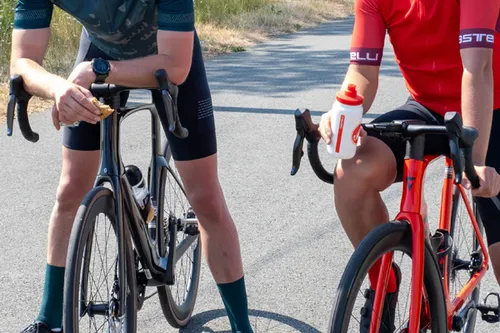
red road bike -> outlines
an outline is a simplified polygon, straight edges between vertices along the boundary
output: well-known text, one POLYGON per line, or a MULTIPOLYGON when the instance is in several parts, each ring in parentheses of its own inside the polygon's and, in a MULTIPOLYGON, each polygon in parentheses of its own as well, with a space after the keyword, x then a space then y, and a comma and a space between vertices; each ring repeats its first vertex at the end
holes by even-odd
MULTIPOLYGON (((411 275, 406 289, 410 292, 410 306, 402 310, 398 306, 398 314, 403 319, 384 328, 383 332, 414 333, 434 332, 441 333, 452 331, 474 332, 477 310, 482 314, 482 319, 491 323, 499 322, 500 296, 490 292, 482 304, 478 303, 480 283, 488 269, 488 253, 483 237, 483 228, 474 200, 462 185, 462 173, 466 175, 474 188, 479 187, 479 180, 472 163, 472 146, 478 134, 476 129, 463 126, 460 115, 454 111, 445 115, 444 126, 429 125, 413 120, 363 124, 364 129, 377 131, 382 135, 406 141, 407 151, 404 163, 404 173, 400 209, 394 220, 383 224, 372 230, 357 247, 349 261, 338 286, 327 332, 336 333, 360 332, 360 321, 355 318, 356 313, 362 313, 367 309, 355 305, 356 299, 360 295, 364 280, 371 268, 377 263, 379 270, 369 328, 365 327, 363 332, 377 333, 383 324, 381 320, 391 266, 396 261, 395 252, 401 252, 410 258, 402 275, 411 275), (444 155, 445 175, 442 187, 439 222, 434 234, 430 233, 429 225, 422 219, 421 208, 425 175, 428 165, 444 155), (425 155, 424 150, 426 135, 438 136, 449 142, 449 152, 444 152, 440 155, 425 155), (458 237, 467 226, 471 229, 462 242, 457 242, 458 237), (465 208, 465 224, 459 217, 459 208, 462 203, 465 208), (466 253, 459 253, 465 245, 466 253), (497 304, 491 304, 491 299, 495 299, 497 304), (455 286, 458 279, 461 285, 455 286)), ((295 113, 297 136, 293 151, 292 176, 299 170, 304 139, 308 140, 308 157, 314 171, 321 180, 333 184, 334 178, 321 164, 318 153, 319 134, 317 125, 312 122, 310 111, 306 109, 298 109, 295 113)), ((499 199, 493 198, 495 205, 500 209, 499 199)))

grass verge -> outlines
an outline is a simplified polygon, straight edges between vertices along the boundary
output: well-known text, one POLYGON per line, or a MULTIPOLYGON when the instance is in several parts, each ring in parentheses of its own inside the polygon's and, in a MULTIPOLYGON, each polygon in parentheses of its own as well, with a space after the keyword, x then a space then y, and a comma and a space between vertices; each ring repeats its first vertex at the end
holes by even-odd
MULTIPOLYGON (((195 4, 197 19, 197 30, 200 37, 206 58, 225 53, 246 51, 249 46, 277 35, 295 32, 301 29, 307 28, 334 18, 344 18, 352 13, 354 0, 199 0, 195 0, 195 4)), ((52 22, 52 33, 48 51, 45 61, 45 65, 48 70, 63 76, 67 76, 72 68, 78 47, 79 37, 81 26, 64 12, 56 8, 52 22)), ((0 52, 0 124, 5 120, 5 106, 7 102, 8 94, 7 84, 10 43, 3 43, 9 46, 0 52)), ((33 98, 30 102, 30 112, 42 111, 51 106, 52 102, 37 98, 33 98)), ((4 21, 0 27, 0 37, 4 40, 10 40, 10 32, 5 26, 5 16, 4 21)), ((11 0, 0 0, 5 9, 4 3, 13 1, 11 0)), ((0 16, 9 12, 3 9, 0 16)), ((12 23, 12 14, 8 21, 12 23)))

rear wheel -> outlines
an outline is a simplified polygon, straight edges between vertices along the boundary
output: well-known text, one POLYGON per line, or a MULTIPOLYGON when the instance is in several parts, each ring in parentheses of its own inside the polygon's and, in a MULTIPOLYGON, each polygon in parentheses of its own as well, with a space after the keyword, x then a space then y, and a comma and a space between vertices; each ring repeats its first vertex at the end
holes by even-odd
MULTIPOLYGON (((363 291, 371 286, 367 276, 370 269, 384 254, 394 252, 393 262, 400 267, 403 279, 399 291, 399 295, 395 311, 394 325, 396 333, 404 333, 408 323, 409 315, 411 272, 412 236, 410 226, 405 222, 389 222, 378 227, 368 234, 352 255, 340 282, 336 294, 333 311, 330 319, 328 333, 352 333, 364 332, 359 317, 367 311, 363 306, 364 299, 363 291), (357 299, 361 299, 361 303, 356 303, 357 299)), ((431 247, 427 243, 425 254, 424 277, 424 308, 422 313, 428 313, 421 318, 421 332, 443 333, 447 332, 446 313, 446 305, 440 275, 435 257, 432 253, 431 247)), ((381 323, 380 330, 393 331, 381 323)))
POLYGON ((136 333, 136 325, 135 265, 133 259, 130 237, 125 237, 125 255, 122 259, 125 266, 126 277, 119 276, 118 264, 118 247, 116 232, 116 222, 114 198, 113 194, 109 189, 102 187, 96 187, 85 198, 76 215, 69 243, 67 265, 66 263, 64 307, 65 311, 64 322, 64 330, 69 333, 87 332, 120 333, 118 332, 136 333), (118 291, 123 287, 127 288, 126 299, 122 300, 118 299, 118 291), (123 316, 114 315, 118 309, 124 308, 123 316), (121 286, 119 281, 127 281, 127 286, 121 286))
MULTIPOLYGON (((482 255, 481 248, 463 200, 457 187, 455 187, 453 198, 451 224, 450 228, 451 244, 449 259, 447 279, 449 287, 450 300, 452 300, 468 282, 474 273, 479 270, 482 260, 482 255)), ((474 332, 477 316, 477 311, 473 309, 463 318, 454 321, 454 331, 469 333, 474 332)), ((466 190, 468 202, 472 205, 474 215, 477 221, 481 235, 484 236, 484 230, 476 205, 475 201, 472 196, 470 190, 466 190)), ((480 294, 480 284, 474 290, 468 300, 478 303, 480 294)), ((464 307, 468 302, 466 301, 464 307)))
POLYGON ((197 219, 188 202, 182 183, 171 158, 170 148, 167 142, 164 148, 164 157, 170 162, 168 167, 164 168, 160 176, 160 196, 158 202, 158 228, 160 228, 160 236, 163 232, 163 243, 158 245, 162 256, 167 256, 170 242, 175 242, 176 248, 189 237, 195 239, 175 264, 175 284, 158 287, 159 300, 165 317, 171 326, 178 328, 185 326, 191 318, 196 300, 199 282, 201 266, 201 242, 199 236, 197 219), (170 231, 175 227, 175 236, 171 240, 170 231))

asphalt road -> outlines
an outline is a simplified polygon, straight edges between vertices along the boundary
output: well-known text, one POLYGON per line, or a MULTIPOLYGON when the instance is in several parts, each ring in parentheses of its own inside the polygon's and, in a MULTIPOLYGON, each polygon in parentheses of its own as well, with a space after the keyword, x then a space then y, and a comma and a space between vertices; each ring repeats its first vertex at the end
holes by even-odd
MULTIPOLYGON (((241 240, 251 314, 256 332, 325 332, 333 296, 352 250, 335 213, 332 187, 319 181, 314 175, 305 157, 298 175, 290 177, 291 150, 295 135, 293 112, 297 107, 306 107, 316 111, 327 111, 331 107, 334 92, 340 87, 347 66, 352 19, 329 23, 256 46, 244 53, 221 56, 206 63, 216 114, 220 179, 241 240)), ((42 136, 37 145, 24 141, 17 127, 13 138, 6 138, 5 124, 0 127, 0 166, 4 176, 0 199, 0 333, 17 332, 37 315, 42 293, 46 248, 46 232, 60 171, 60 134, 51 128, 49 113, 32 116, 32 125, 42 136)), ((198 300, 192 323, 178 332, 230 332, 229 325, 224 316, 223 306, 207 266, 203 264, 198 300)), ((382 113, 404 102, 408 94, 387 42, 382 66, 379 91, 371 113, 382 113)), ((148 162, 149 118, 144 114, 137 114, 123 128, 122 149, 125 161, 143 166, 148 162)), ((151 298, 139 314, 139 332, 176 332, 163 318, 156 298, 151 298)), ((427 180, 435 183, 424 190, 430 206, 431 220, 437 218, 440 189, 443 163, 437 163, 428 170, 427 180)), ((399 207, 400 186, 394 185, 383 194, 392 217, 399 207)), ((491 270, 482 286, 485 291, 498 291, 491 270)), ((500 326, 480 323, 476 332, 492 332, 500 330, 500 326)), ((334 163, 321 146, 325 164, 331 167, 334 163)), ((135 102, 148 98, 143 95, 133 94, 135 102)))

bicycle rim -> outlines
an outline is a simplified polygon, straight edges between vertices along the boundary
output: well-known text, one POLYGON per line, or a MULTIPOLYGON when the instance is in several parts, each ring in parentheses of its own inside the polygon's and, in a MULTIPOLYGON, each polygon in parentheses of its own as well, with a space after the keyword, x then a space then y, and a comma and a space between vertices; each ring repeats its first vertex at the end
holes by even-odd
MULTIPOLYGON (((164 315, 171 326, 178 328, 185 326, 189 321, 193 312, 196 300, 199 282, 201 266, 201 241, 198 235, 194 241, 175 265, 175 283, 172 285, 167 285, 158 287, 158 294, 164 315)), ((158 201, 158 227, 161 228, 160 237, 162 256, 167 256, 169 237, 169 223, 177 223, 178 229, 175 241, 177 246, 190 235, 185 234, 184 226, 178 222, 194 214, 191 210, 184 189, 174 165, 171 163, 168 168, 163 169, 160 179, 160 197, 158 201)), ((166 158, 170 156, 168 144, 165 149, 165 154, 166 158)))
POLYGON ((135 273, 130 244, 126 245, 125 263, 127 275, 126 279, 119 279, 117 265, 118 255, 115 229, 116 219, 114 209, 114 200, 112 192, 108 189, 102 187, 93 189, 84 200, 75 218, 75 222, 71 235, 68 251, 68 259, 66 267, 65 281, 64 328, 65 332, 95 332, 118 333, 123 332, 136 333, 136 326, 135 273), (119 280, 128 282, 128 293, 125 301, 118 299, 119 280), (121 317, 110 315, 114 310, 120 307, 125 307, 124 315, 121 317), (103 223, 107 218, 110 224, 103 223))

